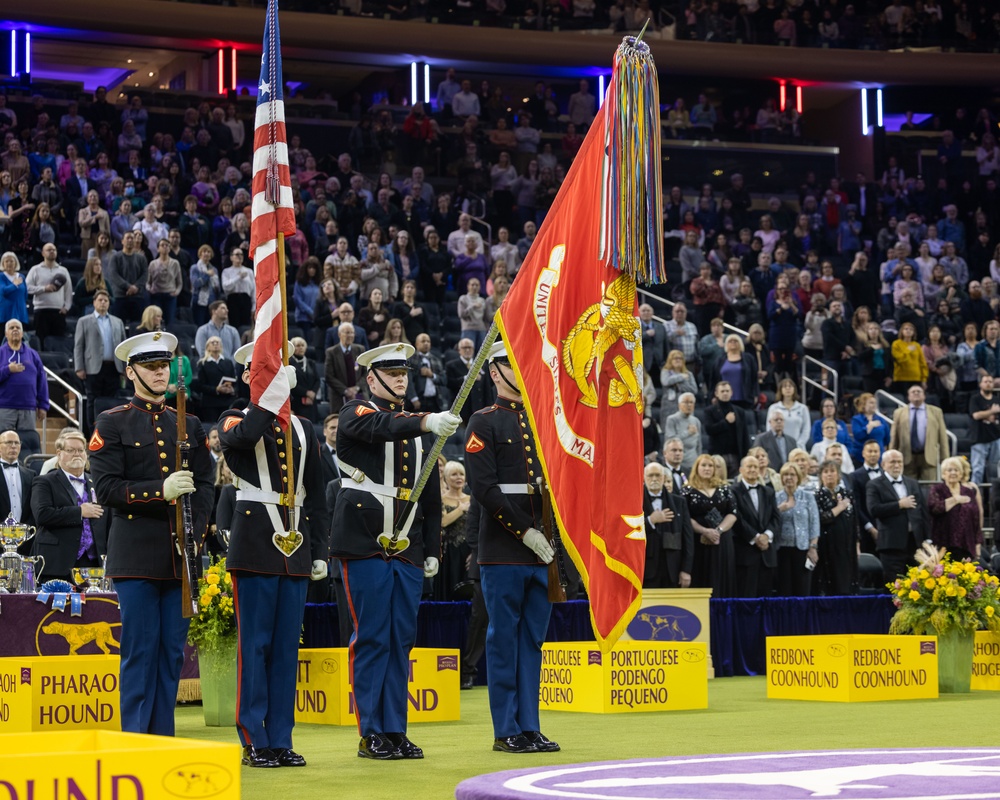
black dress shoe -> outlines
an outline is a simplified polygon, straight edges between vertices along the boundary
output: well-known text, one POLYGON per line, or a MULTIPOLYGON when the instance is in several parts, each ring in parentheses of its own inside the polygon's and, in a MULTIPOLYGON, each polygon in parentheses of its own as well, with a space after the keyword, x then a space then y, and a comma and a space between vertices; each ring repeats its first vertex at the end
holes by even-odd
POLYGON ((556 752, 561 750, 559 744, 549 739, 539 731, 525 731, 523 735, 529 741, 533 744, 539 752, 556 752))
POLYGON ((397 733, 384 734, 385 736, 395 747, 403 759, 420 759, 424 758, 424 754, 421 748, 414 744, 405 734, 397 733))
POLYGON ((508 737, 496 738, 493 745, 493 750, 511 753, 529 753, 538 752, 538 748, 523 733, 508 737))
POLYGON ((266 748, 257 749, 252 745, 247 745, 243 747, 242 765, 258 768, 275 768, 279 767, 278 759, 272 751, 266 748))
POLYGON ((371 734, 362 738, 359 743, 358 756, 378 760, 390 760, 403 758, 403 756, 393 743, 385 736, 381 734, 371 734))
POLYGON ((303 756, 300 755, 290 748, 275 748, 270 751, 274 754, 280 767, 302 767, 306 766, 306 762, 303 756))
POLYGON ((474 680, 471 676, 467 676, 462 678, 460 686, 461 690, 470 690, 474 688, 474 680))

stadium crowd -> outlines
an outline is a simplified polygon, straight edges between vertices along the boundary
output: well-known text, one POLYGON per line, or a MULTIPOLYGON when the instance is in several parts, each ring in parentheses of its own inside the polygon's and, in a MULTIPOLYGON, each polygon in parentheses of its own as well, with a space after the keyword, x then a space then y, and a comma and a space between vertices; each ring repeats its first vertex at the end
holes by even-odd
MULTIPOLYGON (((924 538, 973 557, 983 555, 983 499, 977 485, 995 477, 1000 436, 1000 399, 993 401, 993 378, 1000 378, 1000 200, 995 122, 985 110, 970 122, 963 110, 943 134, 933 174, 908 175, 890 158, 879 176, 810 176, 781 196, 758 196, 739 172, 723 188, 664 186, 664 227, 671 256, 669 293, 648 294, 640 307, 647 400, 644 420, 649 586, 711 585, 718 597, 858 591, 858 552, 877 553, 888 579, 924 538), (868 482, 898 474, 935 485, 907 484, 894 512, 874 508, 868 482), (759 515, 759 528, 750 539, 736 539, 750 515, 759 515), (912 519, 898 542, 898 512, 912 519), (961 159, 962 148, 976 150, 975 168, 961 159), (947 459, 968 452, 972 463, 947 459), (946 429, 961 435, 955 448, 946 429)), ((232 356, 252 335, 254 284, 249 232, 252 133, 237 102, 202 101, 154 127, 140 94, 113 104, 102 87, 84 102, 0 98, 0 314, 7 325, 0 355, 0 428, 28 440, 51 406, 44 364, 87 399, 80 419, 87 433, 97 414, 131 396, 115 346, 135 332, 169 330, 180 340, 167 398, 174 397, 181 375, 208 430, 230 406, 248 399, 232 356)), ((417 102, 398 126, 390 108, 376 106, 355 123, 344 152, 309 152, 290 125, 289 153, 297 229, 286 241, 295 387, 292 408, 321 431, 329 480, 335 478, 337 411, 368 389, 357 356, 380 343, 413 343, 408 405, 435 412, 448 408, 519 269, 598 108, 587 80, 562 103, 544 82, 516 109, 498 86, 477 86, 448 69, 437 87, 433 110, 417 102), (404 177, 381 169, 388 162, 409 166, 404 177)), ((451 600, 469 579, 461 429, 448 444, 442 464, 444 566, 429 593, 451 600)), ((665 136, 740 135, 739 120, 701 94, 689 109, 681 98, 663 116, 665 136)), ((780 142, 798 123, 766 101, 751 124, 760 141, 780 142)), ((462 417, 494 402, 492 383, 481 371, 462 417)), ((215 444, 220 499, 231 477, 215 444)), ((227 529, 229 503, 218 503, 215 526, 227 529)))

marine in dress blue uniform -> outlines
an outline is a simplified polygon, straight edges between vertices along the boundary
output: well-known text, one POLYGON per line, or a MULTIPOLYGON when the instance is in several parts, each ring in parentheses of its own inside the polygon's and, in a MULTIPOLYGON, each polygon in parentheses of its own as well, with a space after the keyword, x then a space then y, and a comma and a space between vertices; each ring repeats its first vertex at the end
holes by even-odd
POLYGON ((361 738, 357 755, 380 760, 423 757, 423 751, 407 738, 409 654, 415 640, 417 616, 424 578, 436 575, 439 565, 441 507, 439 482, 434 475, 413 507, 403 501, 418 479, 425 459, 421 436, 427 432, 447 436, 456 431, 461 419, 447 412, 416 414, 402 411, 408 382, 408 363, 415 350, 410 344, 390 344, 367 351, 356 360, 369 371, 366 376, 372 399, 347 402, 340 411, 336 453, 343 480, 335 511, 332 538, 332 555, 340 559, 342 576, 354 629, 349 648, 356 714, 361 738), (390 535, 406 513, 399 541, 409 540, 405 549, 388 550, 379 543, 379 535, 390 535))
POLYGON ((515 753, 558 751, 560 746, 546 737, 539 730, 539 693, 542 650, 552 607, 547 594, 547 566, 555 553, 542 531, 542 502, 534 487, 542 473, 533 436, 517 382, 503 343, 498 341, 490 351, 490 373, 499 393, 495 404, 472 415, 467 428, 466 465, 471 493, 481 507, 478 556, 484 600, 489 617, 486 645, 489 699, 495 737, 493 750, 515 753))
POLYGON ((182 615, 182 567, 175 534, 177 497, 192 493, 191 504, 196 535, 203 538, 214 499, 214 469, 201 423, 194 415, 186 415, 187 437, 191 443, 190 470, 176 469, 177 411, 165 406, 164 398, 177 339, 170 333, 151 332, 128 338, 116 347, 115 356, 127 364, 126 373, 135 386, 135 396, 126 404, 99 415, 88 447, 97 501, 111 511, 108 535, 107 575, 113 578, 121 610, 120 665, 120 694, 122 729, 126 732, 173 735, 175 704, 189 622, 182 615))
MULTIPOLYGON (((318 441, 312 423, 292 416, 290 433, 279 425, 275 414, 251 403, 245 411, 233 409, 223 414, 219 423, 220 443, 236 487, 236 500, 226 565, 233 577, 238 638, 237 729, 244 748, 242 764, 253 767, 305 766, 305 759, 292 749, 298 648, 309 579, 320 580, 327 576, 329 552, 328 522, 318 441), (292 446, 296 516, 291 521, 285 495, 289 488, 287 447, 292 446)), ((249 384, 249 365, 253 343, 242 346, 235 354, 236 362, 245 366, 242 377, 249 384)))

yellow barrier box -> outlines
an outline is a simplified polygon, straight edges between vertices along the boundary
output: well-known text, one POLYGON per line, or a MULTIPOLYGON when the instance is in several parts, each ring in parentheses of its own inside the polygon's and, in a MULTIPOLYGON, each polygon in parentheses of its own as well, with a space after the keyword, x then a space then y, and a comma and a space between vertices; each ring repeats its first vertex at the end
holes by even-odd
POLYGON ((974 690, 1000 691, 1000 634, 984 631, 976 631, 975 637, 971 687, 974 690))
MULTIPOLYGON (((347 648, 299 649, 296 691, 296 722, 336 725, 356 725, 354 698, 350 682, 349 656, 347 648)), ((408 691, 409 703, 408 722, 436 722, 460 719, 459 650, 415 648, 411 651, 408 691)))
POLYGON ((87 655, 83 656, 45 656, 0 658, 0 733, 89 729, 120 730, 119 656, 87 655))
POLYGON ((708 647, 702 642, 655 642, 621 641, 608 654, 602 654, 594 642, 546 643, 543 648, 540 693, 540 707, 544 709, 597 713, 680 710, 708 708, 708 698, 706 660, 708 647))
POLYGON ((841 702, 938 698, 937 637, 931 636, 860 635, 818 635, 806 636, 767 637, 767 698, 841 702))
POLYGON ((189 739, 105 731, 0 734, 0 750, 4 755, 0 784, 0 797, 11 800, 40 800, 44 798, 117 798, 124 800, 139 798, 211 798, 215 800, 240 800, 240 746, 189 739))

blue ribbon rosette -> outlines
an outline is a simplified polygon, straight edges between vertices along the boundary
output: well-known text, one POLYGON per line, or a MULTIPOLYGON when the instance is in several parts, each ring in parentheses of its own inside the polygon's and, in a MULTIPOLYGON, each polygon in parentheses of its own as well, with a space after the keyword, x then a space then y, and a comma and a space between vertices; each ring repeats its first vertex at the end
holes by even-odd
POLYGON ((50 580, 40 585, 36 601, 46 604, 51 596, 53 610, 64 612, 68 600, 71 610, 71 617, 82 617, 82 608, 86 596, 75 591, 73 586, 69 582, 62 580, 50 580))

